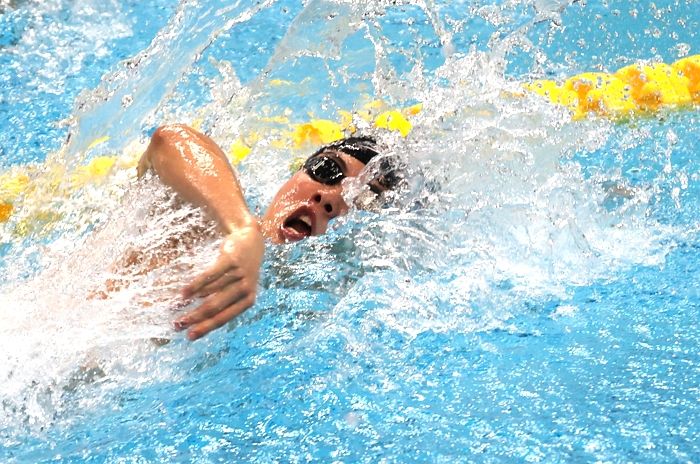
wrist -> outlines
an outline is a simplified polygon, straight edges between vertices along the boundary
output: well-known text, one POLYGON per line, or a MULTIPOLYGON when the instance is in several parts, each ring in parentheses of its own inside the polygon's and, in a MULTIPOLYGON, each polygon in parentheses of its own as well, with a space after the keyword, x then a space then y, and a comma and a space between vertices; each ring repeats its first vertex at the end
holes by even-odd
POLYGON ((256 218, 250 214, 246 214, 233 220, 224 221, 220 221, 223 231, 227 235, 231 235, 241 231, 242 230, 248 230, 253 229, 260 233, 260 226, 256 218))

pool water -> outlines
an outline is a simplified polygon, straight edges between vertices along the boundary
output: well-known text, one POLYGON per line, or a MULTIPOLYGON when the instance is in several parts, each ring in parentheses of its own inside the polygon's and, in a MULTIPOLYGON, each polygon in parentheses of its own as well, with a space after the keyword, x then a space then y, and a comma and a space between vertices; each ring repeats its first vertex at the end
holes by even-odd
POLYGON ((0 230, 0 348, 6 360, 0 367, 0 462, 695 462, 700 460, 700 262, 699 108, 668 109, 619 121, 600 118, 573 121, 567 111, 533 96, 516 96, 522 82, 541 77, 561 79, 588 70, 612 71, 641 60, 670 62, 697 51, 700 14, 692 2, 513 1, 509 2, 347 2, 330 0, 243 2, 76 2, 0 2, 0 38, 2 131, 0 173, 59 166, 71 177, 78 167, 100 155, 136 156, 158 123, 177 121, 197 123, 225 148, 241 133, 254 140, 253 151, 238 167, 252 209, 259 211, 271 198, 300 150, 277 141, 286 123, 318 118, 339 119, 338 110, 360 111, 377 98, 393 108, 423 103, 409 136, 377 131, 381 141, 410 161, 410 186, 379 212, 351 211, 324 236, 268 249, 257 304, 229 326, 191 344, 171 329, 170 322, 183 310, 175 293, 183 281, 216 256, 217 244, 207 240, 163 270, 124 276, 131 284, 103 299, 87 297, 117 272, 113 265, 131 249, 148 249, 202 220, 196 211, 171 209, 167 192, 152 179, 137 183, 127 168, 70 193, 49 185, 27 197, 0 230), (171 339, 164 347, 150 342, 154 338, 171 339))

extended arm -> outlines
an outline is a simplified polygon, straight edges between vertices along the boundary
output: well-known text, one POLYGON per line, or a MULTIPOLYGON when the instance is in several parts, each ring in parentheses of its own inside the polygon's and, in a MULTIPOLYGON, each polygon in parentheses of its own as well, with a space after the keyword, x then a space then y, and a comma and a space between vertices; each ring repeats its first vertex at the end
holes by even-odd
POLYGON ((171 187, 186 200, 203 208, 216 219, 220 229, 226 236, 216 263, 209 269, 197 277, 183 289, 183 297, 205 297, 201 305, 175 322, 177 329, 189 328, 188 338, 196 339, 221 326, 251 306, 255 301, 259 272, 264 251, 264 241, 257 222, 247 208, 240 186, 233 170, 221 149, 209 137, 183 125, 167 125, 156 130, 146 151, 139 162, 138 171, 140 175, 152 167, 163 183, 171 187))

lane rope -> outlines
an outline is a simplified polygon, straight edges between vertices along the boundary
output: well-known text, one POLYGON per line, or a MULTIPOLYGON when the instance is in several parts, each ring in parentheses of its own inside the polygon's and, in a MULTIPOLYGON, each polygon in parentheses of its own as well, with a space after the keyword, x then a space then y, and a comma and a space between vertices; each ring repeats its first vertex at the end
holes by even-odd
MULTIPOLYGON (((562 82, 551 80, 538 80, 522 84, 523 93, 517 95, 524 97, 530 94, 544 98, 550 103, 568 108, 574 120, 590 117, 601 117, 620 120, 636 115, 652 114, 663 108, 680 108, 700 104, 700 55, 693 55, 671 63, 634 64, 622 68, 613 73, 588 72, 572 76, 562 82)), ((16 165, 0 175, 0 223, 11 221, 20 204, 33 204, 34 213, 26 215, 14 225, 13 234, 23 236, 37 229, 31 222, 45 223, 57 219, 57 214, 51 210, 50 205, 40 206, 45 199, 59 196, 68 197, 86 186, 99 184, 116 171, 132 170, 135 176, 135 166, 144 147, 139 145, 124 150, 123 154, 93 157, 86 164, 69 172, 66 166, 50 161, 36 164, 16 165)), ((379 128, 400 133, 405 138, 412 129, 411 118, 422 111, 422 103, 400 109, 390 109, 382 102, 375 99, 355 112, 339 111, 339 120, 315 119, 301 123, 293 123, 285 117, 261 118, 261 122, 269 122, 285 127, 277 135, 271 146, 299 150, 332 142, 356 130, 353 121, 359 118, 379 128)), ((234 140, 226 153, 234 166, 244 160, 263 137, 259 132, 252 131, 234 140)), ((107 135, 92 141, 87 150, 91 150, 110 140, 107 135)), ((191 124, 196 127, 202 121, 195 121, 191 124)))

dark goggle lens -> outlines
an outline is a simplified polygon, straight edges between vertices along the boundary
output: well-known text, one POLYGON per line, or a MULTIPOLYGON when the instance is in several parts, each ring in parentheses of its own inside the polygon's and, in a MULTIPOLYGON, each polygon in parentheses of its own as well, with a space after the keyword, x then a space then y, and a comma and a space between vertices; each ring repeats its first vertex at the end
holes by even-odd
POLYGON ((307 159, 304 165, 304 169, 309 176, 316 181, 328 185, 333 185, 338 183, 346 176, 338 162, 334 159, 325 155, 319 155, 307 159))

